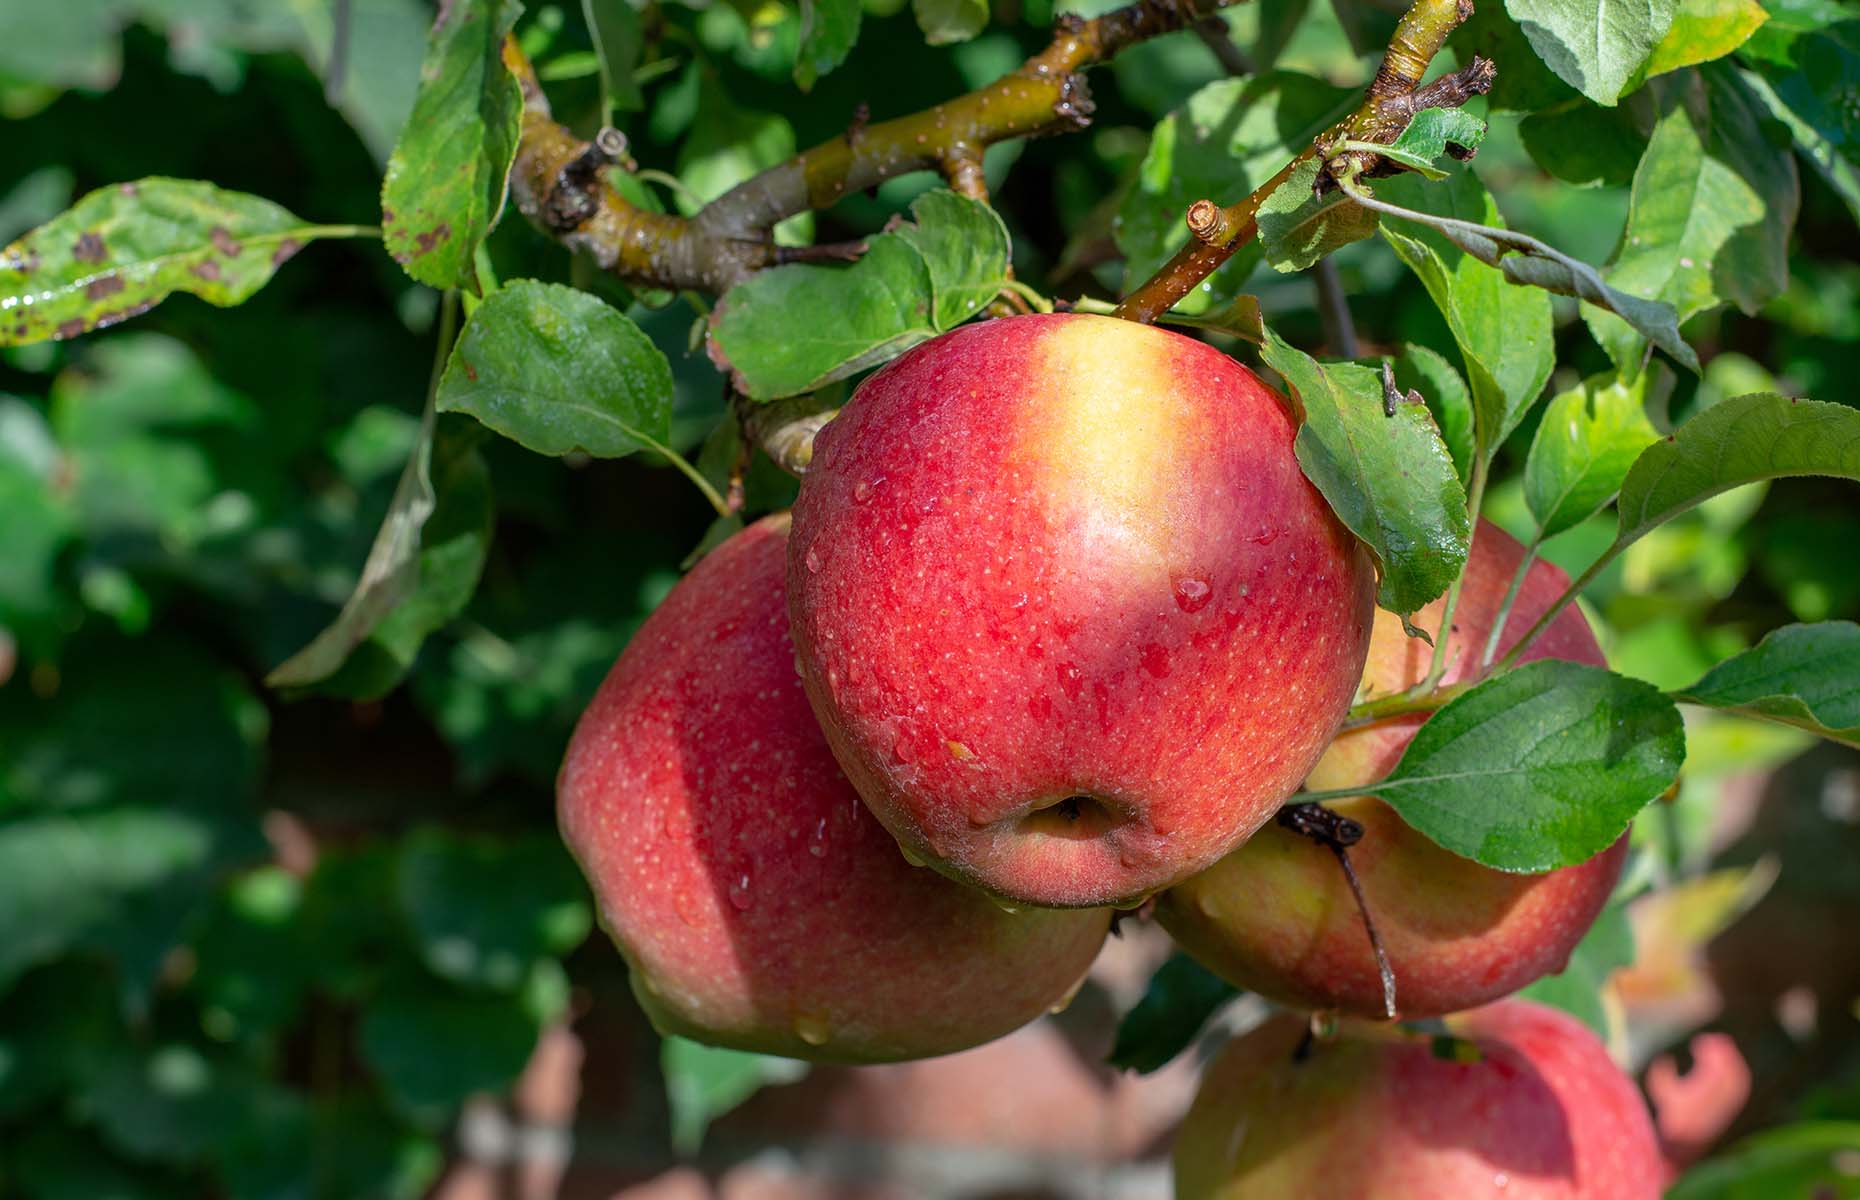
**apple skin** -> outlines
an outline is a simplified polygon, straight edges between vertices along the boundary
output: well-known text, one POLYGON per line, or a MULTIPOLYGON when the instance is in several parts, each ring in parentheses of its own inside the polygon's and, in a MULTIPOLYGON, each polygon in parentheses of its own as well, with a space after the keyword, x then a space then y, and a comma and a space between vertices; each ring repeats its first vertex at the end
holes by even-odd
POLYGON ((1113 318, 1068 314, 1005 318, 965 327, 915 348, 863 383, 844 410, 820 434, 795 507, 789 569, 793 629, 809 697, 841 764, 874 813, 912 853, 949 875, 1012 901, 1059 907, 1134 903, 1212 863, 1263 824, 1308 772, 1346 712, 1365 655, 1376 583, 1369 558, 1303 476, 1291 450, 1296 426, 1285 401, 1227 355, 1181 335, 1113 318))
MULTIPOLYGON (((1365 827, 1363 839, 1348 850, 1397 981, 1397 1006, 1402 1016, 1423 1017, 1466 1009, 1509 994, 1544 975, 1560 971, 1613 892, 1627 852, 1627 837, 1587 862, 1542 874, 1511 874, 1490 869, 1437 846, 1377 799, 1361 797, 1325 803, 1365 827)), ((1284 1004, 1369 1017, 1383 1016, 1381 981, 1356 902, 1330 850, 1274 822, 1212 868, 1158 898, 1157 918, 1185 950, 1230 982, 1284 1004)), ((1444 683, 1458 682, 1475 667, 1524 549, 1498 526, 1480 521, 1450 636, 1444 683)), ((1306 783, 1313 790, 1353 787, 1379 780, 1393 768, 1425 717, 1417 714, 1342 733, 1324 754, 1306 783)), ((1398 692, 1424 679, 1433 653, 1425 642, 1406 636, 1396 616, 1378 610, 1362 690, 1365 699, 1398 692)), ((1606 665, 1586 618, 1573 605, 1562 612, 1523 656, 1606 665)), ((1559 568, 1540 560, 1533 564, 1507 623, 1501 646, 1507 650, 1561 594, 1569 579, 1559 568)), ((1436 629, 1444 601, 1436 601, 1415 618, 1422 628, 1436 629)))
POLYGON ((1431 1035, 1378 1023, 1344 1021, 1337 1037, 1314 1041, 1300 1059, 1307 1021, 1283 1014, 1230 1043, 1208 1070, 1177 1138, 1173 1166, 1178 1200, 1659 1200, 1665 1168, 1649 1114, 1636 1087, 1587 1028, 1566 1014, 1524 1000, 1506 1000, 1447 1019, 1448 1029, 1480 1050, 1477 1062, 1436 1056, 1431 1035))
POLYGON ((871 1062, 933 1056, 975 1046, 1012 1031, 1063 999, 1084 975, 1108 931, 1109 910, 1008 913, 987 896, 910 865, 842 776, 811 714, 795 671, 784 597, 786 514, 758 522, 714 550, 664 600, 629 643, 575 730, 558 781, 559 826, 595 892, 603 922, 628 961, 635 994, 659 1031, 737 1048, 824 1061, 871 1062))

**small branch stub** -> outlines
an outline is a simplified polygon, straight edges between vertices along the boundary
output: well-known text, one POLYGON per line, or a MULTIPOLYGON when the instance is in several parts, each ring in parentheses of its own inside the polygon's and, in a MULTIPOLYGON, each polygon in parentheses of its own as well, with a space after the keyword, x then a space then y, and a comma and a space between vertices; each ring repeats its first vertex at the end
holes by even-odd
POLYGON ((1381 939, 1375 927, 1366 898, 1348 854, 1348 848, 1361 840, 1365 832, 1362 825, 1318 803, 1313 802, 1286 806, 1280 809, 1276 818, 1280 825, 1329 849, 1336 858, 1357 904, 1376 963, 1382 988, 1385 1018, 1393 1020, 1397 1018, 1396 979, 1381 939))

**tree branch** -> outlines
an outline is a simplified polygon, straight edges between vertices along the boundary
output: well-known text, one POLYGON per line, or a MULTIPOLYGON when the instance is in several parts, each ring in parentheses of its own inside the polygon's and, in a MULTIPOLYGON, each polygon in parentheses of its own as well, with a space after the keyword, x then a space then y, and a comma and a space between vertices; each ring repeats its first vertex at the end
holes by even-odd
POLYGON ((1468 67, 1423 87, 1421 80, 1450 32, 1473 14, 1472 0, 1415 0, 1401 20, 1360 107, 1301 151, 1286 166, 1240 201, 1225 208, 1225 218, 1213 236, 1198 236, 1120 303, 1114 315, 1145 323, 1152 322, 1184 297, 1257 233, 1256 215, 1263 202, 1305 161, 1319 155, 1327 162, 1327 172, 1319 176, 1320 189, 1331 184, 1333 175, 1352 169, 1359 173, 1376 169, 1380 156, 1353 150, 1331 162, 1330 150, 1349 140, 1387 144, 1399 136, 1420 108, 1456 104, 1489 90, 1495 70, 1490 62, 1476 57, 1468 67))
POLYGON ((981 187, 980 156, 989 145, 1009 139, 1075 131, 1087 127, 1093 107, 1082 71, 1149 37, 1188 27, 1233 0, 1142 0, 1091 20, 1062 16, 1048 47, 996 82, 925 111, 871 125, 856 120, 847 132, 760 173, 687 217, 648 212, 629 203, 598 176, 610 163, 600 150, 554 121, 533 69, 513 39, 505 41, 504 60, 520 82, 525 103, 521 135, 511 178, 512 195, 521 213, 544 232, 631 284, 722 293, 749 274, 779 261, 770 233, 776 223, 799 212, 829 207, 845 195, 912 171, 936 168, 966 193, 981 187))

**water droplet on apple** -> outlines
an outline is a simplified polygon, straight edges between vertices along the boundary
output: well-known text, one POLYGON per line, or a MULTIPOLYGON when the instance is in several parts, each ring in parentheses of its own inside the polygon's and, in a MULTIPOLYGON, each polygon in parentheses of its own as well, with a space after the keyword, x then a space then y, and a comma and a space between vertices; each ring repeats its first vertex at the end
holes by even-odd
POLYGON ((824 858, 827 850, 828 832, 828 818, 824 816, 819 818, 810 838, 808 848, 811 855, 817 858, 824 858))
POLYGON ((692 928, 697 928, 700 924, 697 911, 697 901, 682 888, 674 891, 674 907, 677 914, 683 923, 692 928))
POLYGON ((739 873, 728 889, 729 902, 739 911, 747 911, 753 904, 750 873, 745 870, 739 873))
POLYGON ((1087 976, 1081 975, 1054 1004, 1049 1007, 1048 1012, 1054 1015, 1064 1012, 1073 1002, 1081 990, 1087 976))
POLYGON ((797 1036, 808 1045, 817 1047, 823 1045, 829 1040, 830 1032, 829 1026, 824 1019, 807 1014, 798 1014, 794 1021, 794 1030, 797 1036))
POLYGON ((1019 915, 1022 911, 1020 907, 1009 903, 989 894, 989 898, 994 905, 1003 912, 1010 915, 1019 915))
POLYGON ((1185 613, 1195 613, 1206 607, 1213 595, 1213 589, 1207 580, 1191 577, 1186 577, 1176 582, 1174 589, 1174 595, 1177 606, 1185 613))
POLYGON ((805 566, 810 573, 817 573, 821 567, 821 558, 817 550, 810 547, 804 557, 805 566))
POLYGON ((1508 1189, 1510 1181, 1508 1175, 1504 1173, 1499 1173, 1494 1176, 1493 1182, 1495 1189, 1502 1190, 1508 1189))
POLYGON ((871 497, 877 484, 884 482, 882 477, 876 480, 860 480, 853 489, 853 498, 856 503, 864 503, 871 497))
POLYGON ((1282 534, 1280 530, 1273 529, 1269 530, 1263 530, 1249 539, 1254 544, 1264 546, 1272 544, 1282 534))

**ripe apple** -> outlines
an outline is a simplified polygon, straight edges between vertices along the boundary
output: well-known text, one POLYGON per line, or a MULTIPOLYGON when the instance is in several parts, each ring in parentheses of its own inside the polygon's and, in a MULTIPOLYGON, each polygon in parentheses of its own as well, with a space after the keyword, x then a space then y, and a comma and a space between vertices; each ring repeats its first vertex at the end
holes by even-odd
MULTIPOLYGON (((1416 1018, 1467 1009, 1508 994, 1561 967, 1606 902, 1622 870, 1627 838, 1586 863, 1543 874, 1510 874, 1493 870, 1438 847, 1379 800, 1362 797, 1327 804, 1365 829, 1349 854, 1395 977, 1399 1014, 1416 1018)), ((1229 981, 1282 1003, 1365 1016, 1385 1015, 1380 977, 1357 904, 1331 851, 1275 822, 1218 864, 1158 898, 1157 918, 1187 951, 1229 981)), ((1483 520, 1477 529, 1447 647, 1446 684, 1474 672, 1502 600, 1523 558, 1522 546, 1496 526, 1483 520)), ((1312 789, 1350 788, 1379 780, 1392 769, 1425 717, 1415 714, 1344 732, 1325 753, 1307 781, 1312 789)), ((1397 617, 1378 611, 1362 687, 1365 699, 1396 693, 1424 679, 1432 648, 1404 634, 1397 617)), ((1523 656, 1606 665, 1587 622, 1573 605, 1558 616, 1523 656)), ((1563 591, 1568 581, 1563 571, 1539 559, 1529 570, 1505 628, 1504 648, 1516 641, 1563 591)), ((1416 623, 1435 629, 1444 601, 1423 608, 1416 623)))
POLYGON ((1109 911, 1009 913, 985 895, 910 865, 841 774, 810 712, 795 671, 784 594, 786 515, 764 519, 717 548, 671 592, 633 638, 578 724, 558 779, 559 822, 596 895, 604 923, 630 964, 635 994, 660 1031, 743 1049, 821 1060, 864 1062, 923 1057, 975 1046, 1011 1031, 1063 999, 1086 972, 1109 927, 1109 911))
POLYGON ((912 350, 869 379, 820 435, 794 511, 789 570, 793 630, 808 694, 839 760, 873 812, 911 852, 945 873, 1013 901, 1060 907, 1132 903, 1210 864, 1266 821, 1309 770, 1345 714, 1365 654, 1376 581, 1368 557, 1303 476, 1291 450, 1296 426, 1284 400, 1220 351, 1175 333, 1112 318, 1071 314, 1013 317, 965 327, 912 350))
POLYGON ((1231 1043, 1208 1070, 1178 1136, 1174 1159, 1176 1200, 1658 1200, 1665 1175, 1659 1145, 1640 1093, 1587 1028, 1566 1013, 1511 999, 1447 1019, 1456 1043, 1398 1026, 1346 1020, 1336 1037, 1305 1043, 1309 1024, 1299 1016, 1281 1015, 1231 1043))

